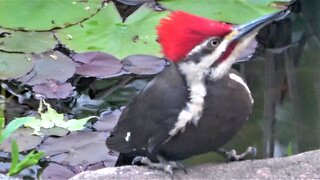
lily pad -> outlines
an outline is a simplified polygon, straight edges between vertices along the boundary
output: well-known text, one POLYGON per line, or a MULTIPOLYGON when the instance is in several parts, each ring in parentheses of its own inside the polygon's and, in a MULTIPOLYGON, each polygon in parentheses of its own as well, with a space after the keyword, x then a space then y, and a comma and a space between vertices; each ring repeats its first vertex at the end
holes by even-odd
POLYGON ((45 169, 41 175, 41 179, 53 180, 60 179, 68 179, 74 176, 75 174, 74 172, 69 169, 65 166, 60 165, 55 163, 50 163, 45 169))
POLYGON ((34 66, 34 62, 31 58, 31 55, 23 54, 8 53, 0 52, 0 80, 13 79, 19 78, 25 75, 32 70, 34 66))
POLYGON ((98 163, 93 165, 88 166, 86 170, 87 171, 92 171, 104 168, 105 167, 106 167, 103 162, 98 163))
POLYGON ((240 24, 247 22, 263 15, 272 13, 278 10, 274 8, 270 4, 276 0, 259 0, 261 1, 253 0, 208 0, 204 1, 194 0, 162 0, 158 2, 165 7, 171 10, 182 10, 190 13, 195 14, 212 19, 218 20, 231 23, 240 24))
POLYGON ((47 82, 33 86, 32 88, 34 92, 35 93, 40 94, 47 98, 62 99, 66 98, 71 96, 73 92, 73 88, 71 84, 69 83, 60 83, 52 80, 48 80, 47 82))
POLYGON ((105 131, 110 132, 112 131, 114 127, 117 123, 121 114, 121 111, 119 110, 115 110, 115 111, 107 113, 108 114, 103 113, 98 119, 99 120, 95 122, 93 126, 97 131, 105 131))
POLYGON ((59 127, 54 127, 49 129, 43 128, 40 129, 40 133, 45 136, 57 136, 61 137, 66 135, 70 132, 69 131, 63 128, 59 127))
POLYGON ((100 52, 88 52, 84 53, 80 53, 73 56, 72 57, 75 61, 79 62, 76 67, 76 73, 83 76, 88 77, 104 77, 113 76, 119 73, 122 69, 122 64, 119 59, 109 54, 100 52))
MULTIPOLYGON (((65 82, 67 80, 74 75, 75 71, 75 64, 70 58, 63 54, 59 52, 55 51, 51 51, 45 53, 32 55, 31 59, 36 61, 35 62, 35 68, 32 70, 35 72, 30 72, 30 75, 18 80, 25 84, 32 85, 40 84, 45 83, 49 80, 54 80, 61 83, 65 82)), ((20 64, 18 67, 21 66, 20 64)))
POLYGON ((108 151, 104 142, 103 140, 103 143, 92 143, 78 149, 74 149, 74 151, 70 151, 67 153, 63 153, 52 157, 50 160, 51 161, 60 163, 64 165, 77 166, 83 166, 81 167, 87 168, 87 166, 91 164, 96 163, 103 161, 111 161, 115 163, 117 157, 108 156, 107 151, 108 151))
POLYGON ((6 140, 1 144, 0 145, 0 151, 11 152, 11 140, 14 139, 16 140, 19 148, 20 153, 21 152, 33 149, 42 142, 42 138, 41 137, 32 135, 33 130, 29 128, 21 128, 16 131, 6 140))
POLYGON ((167 12, 156 12, 152 10, 145 5, 143 5, 127 18, 124 23, 122 19, 113 3, 109 3, 107 7, 102 9, 96 15, 79 25, 74 26, 57 31, 57 36, 60 42, 64 44, 69 48, 77 52, 98 51, 102 51, 113 55, 120 59, 133 54, 141 54, 160 55, 160 48, 156 40, 155 26, 159 23, 159 19, 166 16, 167 12))
POLYGON ((68 135, 60 138, 52 138, 50 137, 47 139, 40 145, 39 150, 45 151, 47 156, 51 156, 50 161, 56 162, 63 165, 78 166, 80 165, 84 167, 84 169, 89 165, 104 161, 112 162, 115 163, 117 156, 112 156, 107 154, 108 150, 105 144, 105 140, 108 136, 108 133, 88 132, 73 132, 68 135))
POLYGON ((101 0, 87 0, 83 1, 77 0, 60 1, 52 0, 41 0, 31 1, 27 3, 25 0, 0 0, 0 21, 1 27, 19 30, 49 30, 55 28, 60 28, 65 27, 69 25, 77 23, 91 16, 96 13, 101 6, 102 2, 101 0))
POLYGON ((18 31, 6 30, 0 29, 0 33, 4 34, 4 36, 0 38, 0 50, 2 50, 8 52, 13 52, 34 53, 40 53, 51 50, 56 46, 57 42, 54 38, 52 33, 50 32, 28 32, 18 31))
POLYGON ((135 74, 143 75, 147 75, 156 74, 162 71, 164 68, 166 64, 166 62, 165 60, 154 56, 146 55, 134 55, 126 57, 123 61, 124 65, 124 70, 128 71, 135 74))

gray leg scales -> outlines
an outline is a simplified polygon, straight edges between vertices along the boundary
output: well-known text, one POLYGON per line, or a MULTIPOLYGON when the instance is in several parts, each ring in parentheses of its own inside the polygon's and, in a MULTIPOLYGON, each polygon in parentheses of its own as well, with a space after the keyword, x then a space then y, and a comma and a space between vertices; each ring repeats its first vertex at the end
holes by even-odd
POLYGON ((216 152, 226 157, 228 161, 240 161, 246 159, 246 158, 251 156, 252 159, 254 159, 256 155, 257 151, 256 148, 252 147, 248 147, 246 151, 239 155, 237 155, 236 150, 227 151, 222 148, 217 149, 217 151, 216 152))
POLYGON ((138 162, 142 164, 147 165, 148 167, 157 169, 162 170, 167 173, 169 173, 172 177, 173 173, 173 170, 176 169, 182 169, 186 174, 186 171, 184 167, 181 163, 173 161, 168 161, 161 157, 162 156, 157 156, 159 163, 152 162, 148 157, 140 156, 138 156, 133 159, 132 164, 137 164, 138 162))

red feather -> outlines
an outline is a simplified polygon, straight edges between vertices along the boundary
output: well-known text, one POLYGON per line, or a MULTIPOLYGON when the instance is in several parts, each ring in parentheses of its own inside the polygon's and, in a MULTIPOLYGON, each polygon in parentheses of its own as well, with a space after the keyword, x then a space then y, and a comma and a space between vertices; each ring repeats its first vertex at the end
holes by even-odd
POLYGON ((168 18, 161 19, 157 29, 159 39, 158 40, 162 47, 162 51, 167 58, 173 62, 177 62, 185 58, 188 53, 197 45, 201 43, 208 38, 216 36, 222 37, 226 35, 232 31, 232 25, 225 23, 212 20, 201 17, 184 12, 180 11, 175 11, 170 14, 168 18))

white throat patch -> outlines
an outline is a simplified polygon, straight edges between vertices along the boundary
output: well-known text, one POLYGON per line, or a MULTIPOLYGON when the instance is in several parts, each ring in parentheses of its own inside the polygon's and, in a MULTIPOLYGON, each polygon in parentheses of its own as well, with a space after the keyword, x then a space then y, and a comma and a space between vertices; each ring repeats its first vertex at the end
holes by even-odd
MULTIPOLYGON (((196 125, 201 117, 203 110, 204 102, 204 98, 207 94, 204 80, 207 74, 210 67, 221 55, 227 48, 228 44, 228 40, 223 40, 220 44, 218 48, 214 51, 201 59, 199 63, 189 62, 183 62, 179 64, 179 68, 181 72, 185 75, 187 83, 190 93, 190 100, 185 107, 180 113, 173 129, 169 133, 170 136, 174 136, 176 134, 180 131, 183 132, 185 128, 188 123, 192 123, 196 125)), ((204 43, 208 42, 204 42, 193 49, 190 53, 200 50, 204 43)))

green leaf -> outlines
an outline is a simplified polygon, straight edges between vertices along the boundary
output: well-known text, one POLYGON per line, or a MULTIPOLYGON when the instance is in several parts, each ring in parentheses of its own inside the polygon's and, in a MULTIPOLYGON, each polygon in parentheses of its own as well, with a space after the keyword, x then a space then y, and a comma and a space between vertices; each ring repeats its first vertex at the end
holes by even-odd
POLYGON ((292 156, 293 155, 292 144, 293 143, 289 142, 287 150, 287 156, 292 156))
POLYGON ((270 3, 276 0, 208 0, 204 1, 194 0, 162 0, 158 2, 165 7, 171 10, 182 10, 190 13, 195 14, 212 19, 232 23, 239 24, 247 22, 256 18, 263 15, 271 13, 276 11, 277 9, 271 7, 270 3))
POLYGON ((35 152, 34 150, 27 154, 22 161, 19 162, 19 152, 18 147, 15 141, 12 141, 12 152, 11 156, 12 160, 10 169, 8 175, 11 176, 12 176, 19 173, 22 170, 37 164, 38 162, 45 154, 44 152, 39 152, 35 154, 35 152))
POLYGON ((16 170, 12 172, 14 174, 10 174, 10 173, 9 171, 9 175, 17 174, 18 173, 24 169, 25 169, 32 166, 37 164, 42 157, 44 157, 45 153, 43 152, 39 152, 35 154, 34 155, 34 151, 31 151, 24 159, 17 164, 16 170))
POLYGON ((9 174, 10 174, 15 171, 16 168, 19 160, 19 151, 18 146, 15 140, 12 140, 11 143, 11 165, 9 171, 8 175, 9 174))
MULTIPOLYGON (((76 131, 81 130, 85 128, 84 126, 87 122, 87 121, 96 116, 85 117, 87 118, 78 119, 64 120, 64 115, 59 113, 55 110, 47 103, 43 100, 42 99, 39 106, 42 107, 43 104, 46 107, 47 111, 43 112, 40 113, 40 119, 35 118, 31 120, 24 124, 24 125, 33 129, 35 129, 34 130, 33 134, 38 135, 42 135, 41 130, 41 128, 50 129, 56 127, 60 127, 70 131, 76 131)), ((38 111, 42 111, 42 108, 40 108, 38 111)))
POLYGON ((0 136, 0 144, 6 139, 15 131, 20 127, 27 122, 32 120, 36 118, 34 117, 22 117, 20 118, 16 118, 9 123, 3 131, 0 136))
POLYGON ((155 27, 161 18, 166 16, 168 12, 156 12, 152 10, 145 5, 142 6, 129 16, 124 23, 113 3, 109 3, 107 7, 102 9, 101 11, 91 18, 79 25, 59 30, 58 29, 57 36, 60 42, 64 44, 69 48, 77 52, 102 51, 113 55, 121 59, 129 55, 136 54, 160 55, 160 47, 156 41, 156 34, 155 27))
POLYGON ((73 119, 66 121, 63 125, 62 123, 60 127, 62 127, 69 130, 70 131, 76 131, 81 130, 85 128, 84 126, 87 122, 89 120, 93 118, 95 118, 95 116, 92 116, 88 117, 80 119, 73 119))
POLYGON ((34 118, 24 124, 25 127, 29 127, 33 129, 35 131, 31 134, 39 135, 39 136, 41 135, 40 130, 41 132, 41 123, 42 125, 41 119, 34 118))
MULTIPOLYGON (((40 113, 40 119, 36 118, 24 124, 27 127, 34 129, 34 130, 33 134, 37 135, 41 135, 41 128, 43 128, 47 129, 52 128, 56 126, 59 126, 65 122, 64 120, 64 116, 63 114, 59 114, 57 111, 52 108, 51 107, 49 103, 43 102, 43 103, 47 109, 47 111, 43 112, 40 113)), ((42 102, 43 101, 39 102, 42 103, 42 102)))
POLYGON ((4 117, 0 116, 0 135, 1 137, 1 133, 4 126, 5 121, 4 117))
POLYGON ((2 33, 8 33, 5 36, 0 38, 0 50, 2 50, 8 52, 14 52, 33 53, 40 53, 54 49, 57 43, 53 35, 53 33, 49 32, 32 32, 16 31, 0 29, 1 34, 2 33))
POLYGON ((47 30, 55 28, 61 28, 73 24, 77 23, 93 15, 101 6, 102 0, 88 0, 84 1, 72 0, 64 0, 60 1, 54 0, 33 0, 29 1, 21 0, 0 0, 0 21, 1 27, 19 30, 47 30))
POLYGON ((24 54, 20 54, 8 53, 0 52, 0 80, 11 79, 18 78, 23 76, 29 72, 31 71, 34 66, 34 62, 31 57, 31 55, 24 54))
POLYGON ((64 116, 63 114, 59 114, 57 111, 50 107, 52 106, 48 105, 50 104, 44 103, 46 105, 47 109, 47 111, 43 113, 39 114, 41 115, 41 127, 46 128, 51 128, 55 126, 59 126, 59 125, 64 123, 64 116))

